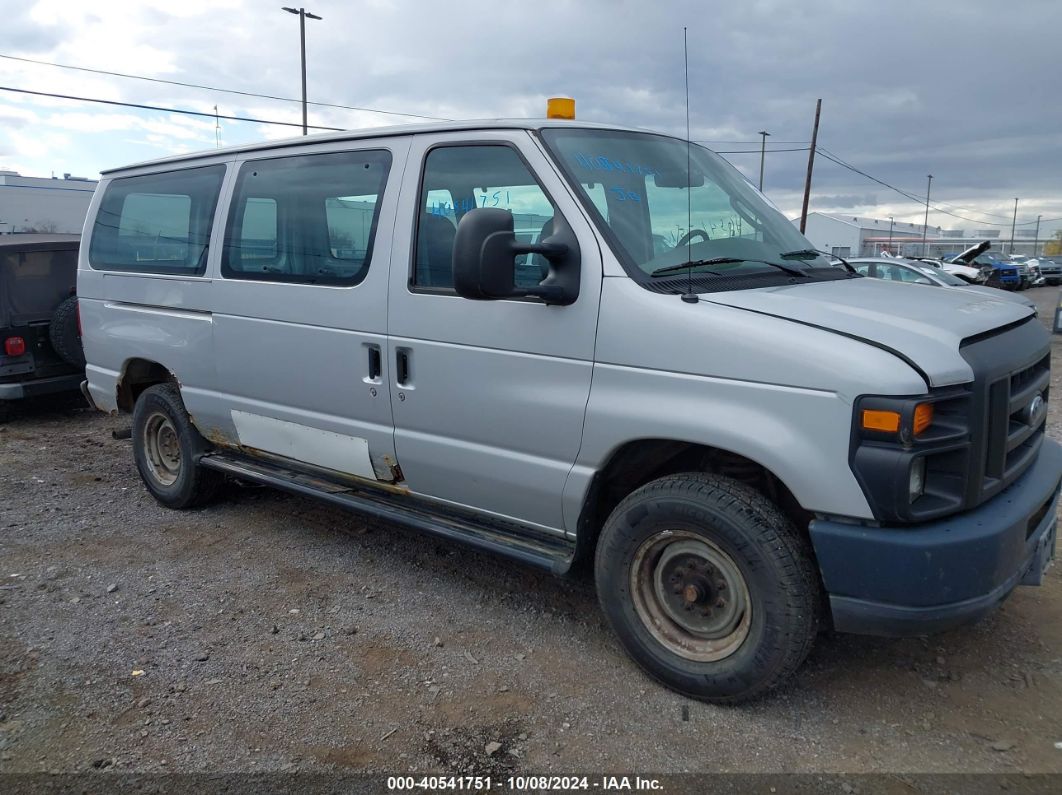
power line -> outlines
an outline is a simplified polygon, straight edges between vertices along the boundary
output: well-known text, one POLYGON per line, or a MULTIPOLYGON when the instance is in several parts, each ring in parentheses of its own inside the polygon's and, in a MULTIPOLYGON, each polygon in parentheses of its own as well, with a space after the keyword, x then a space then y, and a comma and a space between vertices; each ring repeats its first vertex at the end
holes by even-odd
MULTIPOLYGON (((896 187, 844 161, 836 155, 819 145, 818 151, 827 159, 897 193, 902 196, 920 204, 925 204, 925 198, 896 187)), ((974 223, 989 226, 998 226, 1002 227, 1012 225, 1008 223, 1000 223, 971 218, 942 208, 930 203, 930 208, 937 212, 974 223)), ((1035 224, 1035 220, 1016 224, 1022 226, 1027 226, 1035 224)), ((1055 219, 1045 219, 1049 222, 1062 220, 1062 218, 1055 219)))
MULTIPOLYGON (((158 111, 216 119, 220 119, 302 128, 302 123, 259 119, 257 118, 229 115, 137 103, 133 103, 46 92, 34 91, 5 86, 0 86, 0 91, 5 91, 23 94, 125 107, 158 111)), ((329 131, 343 131, 343 128, 308 125, 314 129, 329 131)))
MULTIPOLYGON (((809 151, 810 147, 791 148, 786 148, 766 149, 766 153, 783 152, 802 152, 809 151)), ((753 150, 710 150, 718 154, 731 154, 746 153, 761 154, 759 149, 753 150)))
POLYGON ((907 192, 869 174, 845 162, 824 147, 819 146, 818 149, 822 156, 838 165, 850 170, 909 199, 923 204, 924 199, 907 192))
MULTIPOLYGON (((718 140, 694 139, 694 143, 713 144, 759 144, 759 141, 741 140, 718 140)), ((809 141, 782 141, 772 141, 773 144, 797 144, 806 145, 810 143, 809 141)))
MULTIPOLYGON (((9 55, 0 53, 0 58, 9 60, 83 72, 196 89, 277 101, 301 103, 300 99, 185 82, 71 65, 9 55)), ((437 121, 450 121, 451 119, 411 113, 404 113, 367 107, 353 106, 331 103, 308 101, 307 104, 315 106, 414 118, 437 121)))

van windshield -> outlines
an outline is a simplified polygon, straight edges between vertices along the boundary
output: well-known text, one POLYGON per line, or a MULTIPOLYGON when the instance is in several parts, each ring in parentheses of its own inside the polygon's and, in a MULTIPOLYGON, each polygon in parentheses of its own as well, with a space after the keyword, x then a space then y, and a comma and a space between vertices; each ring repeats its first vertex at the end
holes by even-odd
POLYGON ((715 153, 694 144, 687 149, 686 141, 657 134, 578 128, 546 128, 540 134, 571 183, 582 193, 606 239, 629 274, 643 284, 685 278, 687 268, 674 269, 692 261, 698 289, 707 290, 765 286, 763 277, 790 283, 795 275, 846 279, 850 274, 809 250, 813 247, 780 212, 736 170, 715 153))

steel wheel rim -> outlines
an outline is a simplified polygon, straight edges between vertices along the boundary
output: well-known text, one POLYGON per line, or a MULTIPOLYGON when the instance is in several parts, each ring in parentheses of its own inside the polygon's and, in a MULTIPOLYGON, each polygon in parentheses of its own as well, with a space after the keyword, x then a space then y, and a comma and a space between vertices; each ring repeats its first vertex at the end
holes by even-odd
POLYGON ((748 636, 751 624, 752 608, 746 581, 734 559, 717 545, 701 536, 688 531, 666 530, 649 537, 637 550, 630 571, 630 588, 636 613, 644 626, 654 639, 669 651, 685 659, 700 662, 711 662, 724 659, 737 651, 748 636))
POLYGON ((153 478, 162 485, 169 486, 176 482, 181 473, 181 454, 178 434, 170 418, 161 412, 155 412, 148 417, 144 427, 143 439, 146 462, 153 478))

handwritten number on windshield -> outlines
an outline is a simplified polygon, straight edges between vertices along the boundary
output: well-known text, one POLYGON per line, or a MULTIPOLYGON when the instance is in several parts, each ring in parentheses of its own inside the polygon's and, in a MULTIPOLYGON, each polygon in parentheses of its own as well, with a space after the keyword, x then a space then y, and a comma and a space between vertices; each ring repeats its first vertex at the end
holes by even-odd
POLYGON ((629 191, 619 186, 608 189, 613 193, 614 193, 619 201, 629 201, 641 202, 641 195, 633 191, 629 191))

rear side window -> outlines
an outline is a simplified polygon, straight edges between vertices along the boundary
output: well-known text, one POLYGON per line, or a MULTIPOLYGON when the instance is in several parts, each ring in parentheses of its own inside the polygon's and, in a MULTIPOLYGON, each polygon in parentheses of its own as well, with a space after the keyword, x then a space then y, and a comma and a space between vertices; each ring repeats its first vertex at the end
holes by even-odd
POLYGON ((226 278, 347 286, 360 283, 368 272, 379 211, 379 206, 391 163, 390 153, 385 150, 360 151, 294 156, 247 162, 241 167, 229 215, 222 258, 222 273, 226 278))
POLYGON ((226 166, 216 165, 178 171, 115 179, 107 187, 94 223, 89 256, 90 266, 99 269, 192 275, 201 275, 205 270, 213 219, 226 166))

